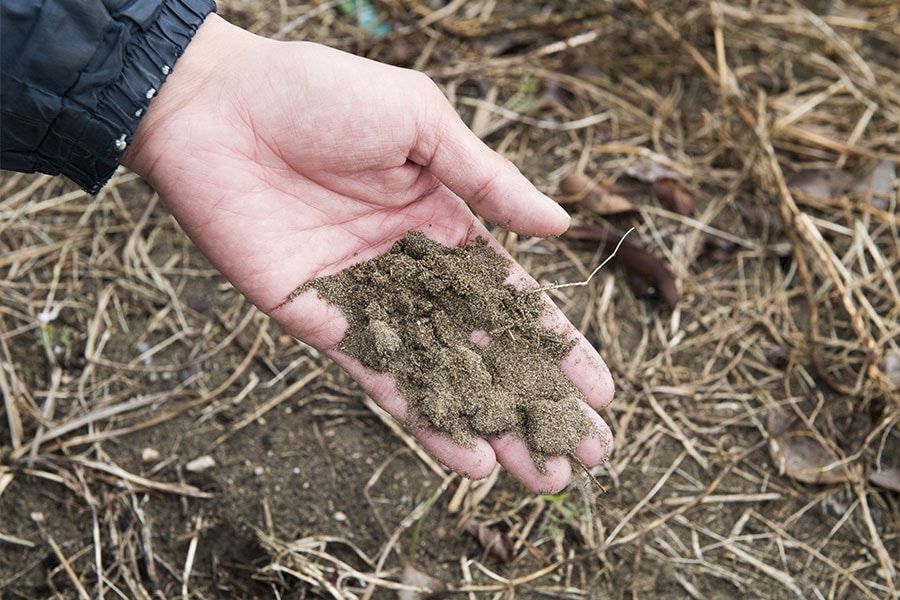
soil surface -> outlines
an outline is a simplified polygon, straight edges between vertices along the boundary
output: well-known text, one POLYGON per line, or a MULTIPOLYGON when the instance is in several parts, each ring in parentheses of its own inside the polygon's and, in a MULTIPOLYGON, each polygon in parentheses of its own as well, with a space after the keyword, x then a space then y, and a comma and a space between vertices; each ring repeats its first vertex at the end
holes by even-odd
POLYGON ((560 365, 573 344, 540 324, 545 305, 536 290, 520 290, 506 282, 510 264, 481 238, 460 248, 448 248, 430 240, 422 232, 412 231, 394 245, 388 254, 351 267, 334 275, 313 280, 297 292, 310 287, 343 311, 350 327, 339 349, 375 371, 391 373, 413 411, 411 426, 431 427, 463 445, 471 445, 475 439, 513 433, 525 441, 538 468, 543 469, 547 457, 559 455, 572 456, 580 439, 591 430, 591 423, 582 410, 583 396, 567 379, 560 365))
MULTIPOLYGON (((549 290, 550 297, 604 357, 617 387, 616 399, 601 413, 616 437, 609 462, 590 470, 608 491, 603 495, 583 477, 554 497, 531 494, 501 468, 482 481, 463 480, 440 467, 332 361, 287 335, 236 292, 196 249, 146 183, 122 171, 94 198, 59 177, 0 173, 0 596, 4 600, 60 598, 393 600, 408 565, 454 589, 449 598, 607 600, 707 598, 886 598, 896 596, 900 553, 900 483, 873 485, 870 474, 899 475, 898 394, 870 377, 875 350, 886 375, 897 376, 898 329, 897 159, 900 86, 896 0, 702 3, 682 0, 371 1, 391 33, 379 38, 335 2, 218 0, 219 14, 257 34, 316 42, 429 73, 479 137, 513 162, 543 192, 565 201, 576 224, 636 229, 630 237, 671 271, 679 296, 673 310, 616 258, 585 287, 549 290), (797 417, 804 439, 826 444, 841 481, 810 484, 787 471, 796 455, 774 456, 765 422, 774 411, 797 417), (647 159, 676 170, 697 205, 690 219, 671 214, 645 183, 624 174, 647 159), (561 179, 577 171, 635 206, 628 214, 601 215, 563 190, 561 179), (790 228, 802 223, 781 210, 789 199, 818 228, 839 264, 828 264, 790 228), (888 186, 877 184, 872 172, 887 172, 888 186)), ((471 368, 466 382, 445 367, 438 382, 411 368, 394 374, 411 397, 430 389, 502 379, 506 368, 541 372, 547 365, 505 365, 496 351, 516 342, 549 347, 545 360, 566 354, 566 342, 531 329, 539 309, 502 283, 507 268, 477 244, 452 249, 424 246, 429 262, 480 261, 492 290, 446 328, 407 326, 377 292, 355 306, 332 280, 316 285, 357 324, 346 347, 379 371, 421 334, 419 361, 471 368), (516 307, 510 314, 492 315, 498 306, 516 307)), ((499 242, 540 285, 584 280, 608 253, 595 239, 531 239, 492 229, 499 242)), ((443 294, 466 306, 471 273, 415 284, 449 290, 408 298, 417 320, 452 321, 443 294)), ((463 440, 479 431, 472 419, 485 404, 468 394, 433 411, 420 401, 423 418, 449 422, 463 440)), ((521 409, 489 420, 488 430, 524 425, 533 391, 558 388, 553 368, 536 378, 530 394, 510 387, 506 402, 521 409)), ((406 242, 380 261, 416 262, 406 242)), ((568 452, 566 440, 534 444, 537 453, 568 452)), ((566 403, 570 389, 551 392, 566 403)))

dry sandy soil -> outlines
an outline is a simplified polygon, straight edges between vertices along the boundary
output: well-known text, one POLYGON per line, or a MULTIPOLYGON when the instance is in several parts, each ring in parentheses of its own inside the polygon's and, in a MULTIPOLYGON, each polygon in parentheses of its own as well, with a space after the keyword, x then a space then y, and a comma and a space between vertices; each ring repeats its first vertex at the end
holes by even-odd
POLYGON ((451 598, 886 598, 897 594, 900 520, 900 259, 897 210, 900 155, 900 16, 895 0, 694 2, 680 0, 373 2, 390 31, 384 36, 334 2, 222 0, 219 13, 261 35, 315 41, 430 73, 476 132, 573 213, 577 235, 538 241, 495 231, 503 245, 543 284, 581 281, 610 253, 601 231, 633 228, 631 254, 610 262, 585 286, 554 289, 551 297, 605 356, 617 383, 617 400, 602 414, 614 430, 616 447, 608 463, 591 471, 604 493, 583 474, 559 496, 534 496, 501 471, 482 481, 463 480, 436 464, 335 365, 284 333, 232 289, 195 249, 146 184, 124 170, 94 199, 59 178, 3 173, 0 186, 0 592, 6 598, 433 598, 440 584, 451 598))

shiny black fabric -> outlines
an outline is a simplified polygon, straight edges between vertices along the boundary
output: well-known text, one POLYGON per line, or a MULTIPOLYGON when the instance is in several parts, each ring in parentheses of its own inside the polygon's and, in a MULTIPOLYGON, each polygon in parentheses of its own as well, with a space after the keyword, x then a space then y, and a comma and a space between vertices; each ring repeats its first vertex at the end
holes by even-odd
POLYGON ((0 7, 0 167, 12 170, 66 175, 90 193, 96 193, 111 176, 146 109, 205 17, 216 8, 213 0, 2 0, 0 7))

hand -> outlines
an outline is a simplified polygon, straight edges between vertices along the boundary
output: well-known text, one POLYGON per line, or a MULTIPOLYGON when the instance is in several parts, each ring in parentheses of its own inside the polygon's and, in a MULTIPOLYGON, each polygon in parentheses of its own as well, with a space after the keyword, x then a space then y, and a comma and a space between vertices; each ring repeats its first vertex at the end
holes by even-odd
MULTIPOLYGON (((271 41, 245 32, 212 14, 199 30, 141 123, 122 162, 147 179, 201 250, 240 291, 293 335, 326 353, 352 375, 378 404, 403 423, 407 408, 390 375, 373 372, 335 349, 348 325, 338 311, 310 292, 281 305, 294 289, 313 278, 331 273, 383 253, 409 230, 422 229, 443 245, 458 246, 478 236, 489 238, 499 252, 504 252, 468 208, 495 224, 526 235, 558 235, 568 227, 568 215, 538 191, 510 163, 489 149, 467 128, 433 82, 421 73, 387 66, 312 43, 271 41)), ((475 448, 462 448, 432 431, 412 431, 431 453, 455 471, 474 478, 486 477, 498 461, 526 486, 537 492, 558 492, 571 478, 570 462, 561 456, 548 460, 546 474, 537 470, 522 442, 511 437, 477 441, 475 448)), ((564 331, 579 341, 563 368, 595 410, 610 402, 613 388, 608 369, 593 349, 554 306, 547 325, 564 331)), ((585 465, 599 465, 611 447, 610 431, 594 410, 586 409, 597 426, 597 433, 583 439, 576 454, 585 465)), ((510 274, 513 281, 534 283, 517 263, 510 274)))

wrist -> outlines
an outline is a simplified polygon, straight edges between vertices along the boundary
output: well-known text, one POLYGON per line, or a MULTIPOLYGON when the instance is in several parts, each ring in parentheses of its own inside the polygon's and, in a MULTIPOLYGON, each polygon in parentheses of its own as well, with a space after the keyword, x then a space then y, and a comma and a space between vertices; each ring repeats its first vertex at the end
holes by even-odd
POLYGON ((201 25, 148 107, 121 159, 121 164, 146 178, 150 178, 155 164, 166 143, 165 124, 174 121, 194 99, 212 84, 214 73, 220 68, 221 48, 229 47, 226 40, 238 30, 216 14, 210 14, 201 25))

